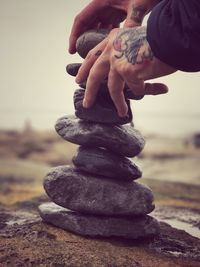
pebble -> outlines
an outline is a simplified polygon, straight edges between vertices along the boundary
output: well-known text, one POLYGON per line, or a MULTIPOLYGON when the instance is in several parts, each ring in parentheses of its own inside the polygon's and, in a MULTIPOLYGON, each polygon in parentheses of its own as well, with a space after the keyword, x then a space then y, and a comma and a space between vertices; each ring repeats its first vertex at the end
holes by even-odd
POLYGON ((101 29, 97 30, 91 30, 84 33, 79 37, 76 43, 76 48, 78 53, 82 58, 86 58, 87 55, 90 50, 92 49, 107 37, 110 31, 111 30, 105 29, 101 29))
POLYGON ((109 125, 96 123, 86 122, 79 119, 63 117, 58 120, 55 126, 56 131, 62 138, 70 142, 75 144, 95 147, 103 147, 120 155, 128 157, 133 157, 137 155, 141 152, 145 145, 145 141, 140 132, 135 129, 130 125, 109 125))
POLYGON ((74 99, 75 115, 79 118, 88 121, 100 123, 113 124, 124 124, 131 123, 133 118, 129 100, 126 100, 126 101, 128 108, 128 112, 126 117, 119 117, 117 111, 108 91, 102 90, 100 89, 97 95, 96 100, 92 107, 86 110, 83 106, 83 102, 85 91, 85 89, 77 89, 74 94, 74 99))
POLYGON ((73 158, 73 162, 77 169, 88 172, 92 174, 103 176, 115 179, 132 181, 141 177, 142 173, 138 167, 133 163, 133 161, 125 157, 119 156, 117 154, 113 153, 101 148, 96 148, 84 147, 82 146, 78 148, 77 154, 73 158))

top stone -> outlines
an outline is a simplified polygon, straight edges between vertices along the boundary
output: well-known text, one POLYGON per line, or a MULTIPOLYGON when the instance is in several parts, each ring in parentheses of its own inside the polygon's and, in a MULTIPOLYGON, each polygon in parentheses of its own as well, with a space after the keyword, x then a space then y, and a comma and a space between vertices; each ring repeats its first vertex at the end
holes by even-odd
POLYGON ((58 134, 66 140, 73 143, 80 145, 95 147, 103 147, 120 155, 128 157, 133 157, 139 154, 142 150, 145 144, 145 141, 139 131, 135 130, 132 126, 128 125, 109 125, 97 123, 93 123, 76 119, 72 119, 64 117, 57 121, 55 128, 58 134))
POLYGON ((105 29, 100 29, 98 30, 91 30, 86 32, 79 37, 76 44, 76 48, 79 55, 83 58, 85 58, 90 50, 92 49, 107 37, 110 31, 111 30, 105 29))

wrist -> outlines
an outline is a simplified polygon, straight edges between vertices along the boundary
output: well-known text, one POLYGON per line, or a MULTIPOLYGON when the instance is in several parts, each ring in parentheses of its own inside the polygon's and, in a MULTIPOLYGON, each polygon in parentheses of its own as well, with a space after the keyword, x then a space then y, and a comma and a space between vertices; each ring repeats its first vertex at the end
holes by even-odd
POLYGON ((130 0, 106 0, 106 5, 111 7, 116 8, 125 12, 129 11, 128 10, 128 7, 130 3, 130 0))

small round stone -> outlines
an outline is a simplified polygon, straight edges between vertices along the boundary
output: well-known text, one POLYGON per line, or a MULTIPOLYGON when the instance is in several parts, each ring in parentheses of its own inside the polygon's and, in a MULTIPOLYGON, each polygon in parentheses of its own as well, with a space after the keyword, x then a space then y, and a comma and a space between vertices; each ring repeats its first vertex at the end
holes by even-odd
POLYGON ((116 154, 101 148, 93 148, 80 146, 78 150, 76 156, 73 157, 73 162, 77 169, 88 172, 92 174, 103 176, 119 180, 130 181, 140 178, 142 174, 140 170, 133 162, 133 161, 125 157, 120 156, 116 154))
POLYGON ((74 64, 69 64, 66 66, 66 70, 68 74, 75 77, 77 75, 78 71, 81 66, 81 63, 72 63, 74 64))
POLYGON ((111 30, 105 29, 100 29, 98 30, 91 30, 84 33, 79 37, 76 44, 76 48, 79 55, 83 58, 85 58, 90 50, 92 49, 107 37, 110 31, 111 30))

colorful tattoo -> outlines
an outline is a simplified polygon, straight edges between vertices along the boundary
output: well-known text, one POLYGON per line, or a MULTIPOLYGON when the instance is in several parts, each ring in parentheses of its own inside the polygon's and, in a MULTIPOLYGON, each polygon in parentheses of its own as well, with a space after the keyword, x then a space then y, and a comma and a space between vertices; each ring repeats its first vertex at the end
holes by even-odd
POLYGON ((148 62, 152 60, 154 56, 152 51, 146 38, 146 27, 140 27, 136 28, 121 30, 117 35, 113 43, 114 50, 118 53, 115 56, 116 59, 122 59, 125 57, 129 63, 133 64, 133 65, 137 64, 141 64, 145 62, 148 62))
POLYGON ((98 50, 95 55, 95 56, 99 57, 102 53, 102 51, 100 50, 98 50))

